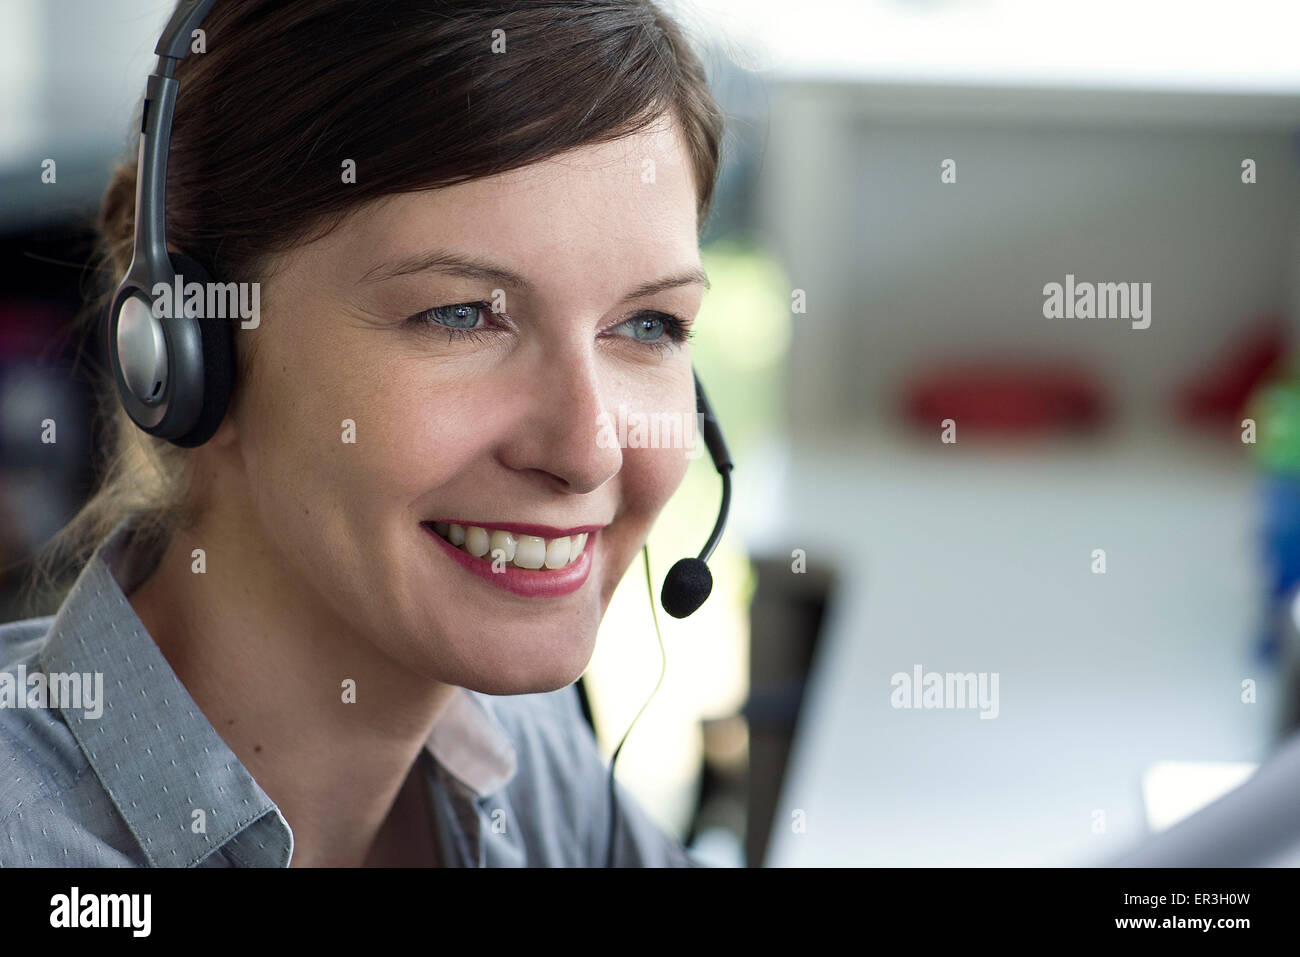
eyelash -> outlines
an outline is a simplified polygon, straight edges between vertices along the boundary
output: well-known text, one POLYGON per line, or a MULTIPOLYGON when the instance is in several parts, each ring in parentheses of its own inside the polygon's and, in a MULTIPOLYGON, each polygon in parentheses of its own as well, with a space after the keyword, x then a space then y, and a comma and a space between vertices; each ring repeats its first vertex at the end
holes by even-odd
MULTIPOLYGON (((631 336, 621 336, 660 352, 665 352, 692 338, 691 322, 674 315, 657 311, 645 311, 628 318, 614 328, 647 318, 661 320, 666 335, 656 340, 638 340, 631 336)), ((487 330, 457 328, 437 322, 432 316, 438 311, 463 306, 468 306, 492 314, 492 303, 485 301, 455 303, 434 307, 411 316, 406 322, 409 325, 447 331, 449 344, 457 338, 468 341, 489 341, 491 337, 487 330)))

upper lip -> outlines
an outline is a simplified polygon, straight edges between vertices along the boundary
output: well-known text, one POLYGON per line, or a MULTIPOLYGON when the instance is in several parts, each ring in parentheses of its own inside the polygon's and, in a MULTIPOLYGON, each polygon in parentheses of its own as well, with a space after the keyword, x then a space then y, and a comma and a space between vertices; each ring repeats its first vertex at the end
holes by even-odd
POLYGON ((560 528, 542 524, 507 522, 492 522, 469 520, 454 518, 435 518, 426 520, 424 524, 446 523, 460 525, 464 527, 476 526, 493 530, 504 530, 518 534, 549 538, 571 537, 579 534, 600 531, 605 524, 592 524, 568 528, 560 528))

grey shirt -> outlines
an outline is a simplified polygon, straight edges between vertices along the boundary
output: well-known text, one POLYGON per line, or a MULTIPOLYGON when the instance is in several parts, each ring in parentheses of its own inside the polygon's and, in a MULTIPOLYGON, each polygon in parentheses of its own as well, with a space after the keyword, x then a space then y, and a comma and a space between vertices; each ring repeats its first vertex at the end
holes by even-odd
MULTIPOLYGON (((288 867, 293 853, 293 835, 288 822, 195 704, 125 598, 157 559, 132 550, 130 521, 123 521, 95 552, 55 615, 0 625, 0 866, 185 867, 288 867)), ((556 692, 496 697, 460 688, 434 727, 419 758, 432 802, 430 810, 444 867, 604 866, 609 812, 607 769, 571 685, 556 692)), ((701 866, 672 837, 661 831, 622 786, 618 785, 618 831, 615 866, 701 866)))

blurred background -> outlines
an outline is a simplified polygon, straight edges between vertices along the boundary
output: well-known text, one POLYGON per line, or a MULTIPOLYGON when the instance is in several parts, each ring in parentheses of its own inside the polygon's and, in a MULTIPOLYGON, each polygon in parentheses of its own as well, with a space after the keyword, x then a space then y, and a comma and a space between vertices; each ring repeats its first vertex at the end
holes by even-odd
MULTIPOLYGON (((1022 0, 664 0, 696 38, 729 123, 716 211, 701 241, 711 283, 691 349, 737 463, 731 524, 713 561, 715 597, 684 622, 660 614, 668 673, 621 752, 617 774, 660 822, 710 862, 726 866, 1095 864, 1117 855, 1243 783, 1300 724, 1300 639, 1294 611, 1300 574, 1300 175, 1300 10, 1294 3, 1022 0), (1146 316, 1048 318, 1051 285, 1136 284, 1146 316), (986 696, 961 700, 953 675, 986 696)), ((29 556, 72 515, 97 480, 91 388, 103 350, 68 335, 84 291, 89 221, 138 105, 168 0, 1 0, 0 38, 0 616, 28 617, 17 593, 29 556), (45 418, 58 421, 58 443, 41 442, 45 418), (57 182, 42 183, 44 159, 57 159, 57 182)), ((641 565, 635 562, 613 601, 582 689, 597 736, 608 756, 655 686, 661 664, 641 565)), ((702 546, 717 510, 719 479, 702 457, 649 538, 655 592, 670 564, 702 546)))

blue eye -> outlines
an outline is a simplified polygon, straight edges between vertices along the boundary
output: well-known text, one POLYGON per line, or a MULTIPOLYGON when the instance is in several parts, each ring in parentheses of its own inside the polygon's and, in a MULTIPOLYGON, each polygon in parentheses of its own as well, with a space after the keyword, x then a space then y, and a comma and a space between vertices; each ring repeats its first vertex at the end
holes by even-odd
POLYGON ((477 323, 481 304, 475 303, 462 303, 453 305, 436 307, 427 311, 427 315, 430 320, 453 329, 466 329, 473 328, 477 323))
MULTIPOLYGON (((431 331, 446 330, 449 343, 456 338, 490 341, 497 332, 505 331, 500 323, 487 318, 492 314, 492 303, 484 301, 451 304, 430 308, 407 318, 406 325, 431 331), (480 317, 484 319, 484 324, 479 324, 480 317)), ((633 317, 610 329, 608 333, 620 338, 627 338, 658 351, 667 351, 691 338, 690 322, 665 313, 647 312, 633 317)))
POLYGON ((674 316, 662 313, 645 313, 628 320, 611 330, 617 335, 637 341, 659 350, 667 350, 689 339, 694 334, 689 331, 690 324, 674 316), (615 330, 628 329, 627 335, 615 330))
POLYGON ((446 305, 430 308, 412 316, 406 321, 407 325, 433 330, 446 330, 449 342, 456 338, 481 339, 490 339, 493 332, 500 331, 500 326, 489 323, 479 327, 478 322, 481 313, 491 313, 491 303, 484 301, 446 305))
POLYGON ((651 341, 660 339, 664 333, 666 326, 664 320, 660 317, 641 317, 628 321, 627 325, 632 331, 632 337, 644 341, 651 341))

